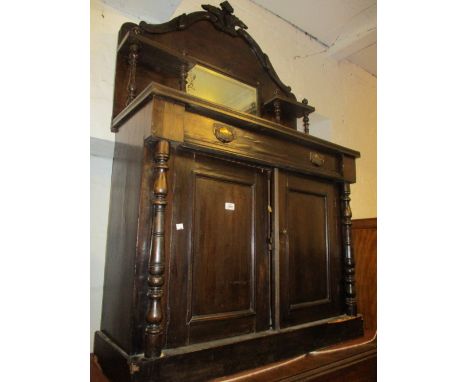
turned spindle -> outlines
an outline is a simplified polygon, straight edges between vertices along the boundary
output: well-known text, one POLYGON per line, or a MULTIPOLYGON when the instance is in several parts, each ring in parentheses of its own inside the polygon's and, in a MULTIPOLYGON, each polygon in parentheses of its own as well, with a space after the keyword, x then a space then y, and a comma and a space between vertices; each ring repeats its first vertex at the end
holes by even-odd
POLYGON ((351 223, 352 213, 350 206, 350 184, 345 182, 343 185, 341 200, 342 200, 342 218, 343 238, 344 260, 344 273, 345 295, 346 314, 349 316, 355 316, 357 313, 355 279, 355 265, 352 247, 351 229, 352 221, 351 223))
MULTIPOLYGON (((309 134, 309 116, 308 118, 309 112, 305 111, 304 110, 303 117, 303 122, 304 132, 305 134, 309 134)), ((308 101, 305 97, 302 101, 302 104, 307 105, 308 105, 308 101)))
POLYGON ((275 119, 277 123, 281 123, 281 113, 280 100, 275 100, 273 104, 274 106, 275 119))
POLYGON ((185 92, 186 90, 188 73, 187 70, 187 65, 186 63, 182 63, 180 66, 179 85, 179 90, 183 91, 185 92))
POLYGON ((134 43, 129 46, 129 54, 128 59, 129 67, 129 71, 127 87, 127 94, 126 105, 132 102, 136 95, 136 70, 138 58, 139 48, 138 44, 134 43))
POLYGON ((153 186, 152 209, 152 221, 150 255, 148 278, 148 306, 146 318, 145 339, 145 358, 160 357, 162 346, 163 329, 162 324, 164 316, 162 304, 163 289, 164 283, 164 269, 165 257, 164 234, 165 212, 167 201, 168 186, 167 181, 168 162, 170 149, 169 141, 163 140, 157 142, 154 155, 154 165, 155 177, 153 186))

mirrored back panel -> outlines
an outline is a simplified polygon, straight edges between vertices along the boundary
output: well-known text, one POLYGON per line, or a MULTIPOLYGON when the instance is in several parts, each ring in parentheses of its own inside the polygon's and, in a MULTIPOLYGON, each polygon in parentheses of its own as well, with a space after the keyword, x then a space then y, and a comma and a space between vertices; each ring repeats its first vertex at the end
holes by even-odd
POLYGON ((233 109, 239 111, 251 114, 257 114, 257 89, 253 87, 200 65, 195 65, 188 73, 186 89, 187 93, 211 102, 217 103, 233 109))

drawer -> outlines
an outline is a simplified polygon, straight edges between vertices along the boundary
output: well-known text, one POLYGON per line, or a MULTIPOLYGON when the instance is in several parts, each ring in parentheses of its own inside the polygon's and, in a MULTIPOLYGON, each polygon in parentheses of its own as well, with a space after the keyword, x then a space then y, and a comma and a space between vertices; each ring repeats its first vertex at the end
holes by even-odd
POLYGON ((195 146, 220 153, 244 158, 263 164, 267 164, 308 173, 315 173, 334 178, 342 178, 341 166, 341 155, 327 152, 271 136, 225 124, 210 118, 187 112, 184 115, 184 142, 190 146, 195 146))

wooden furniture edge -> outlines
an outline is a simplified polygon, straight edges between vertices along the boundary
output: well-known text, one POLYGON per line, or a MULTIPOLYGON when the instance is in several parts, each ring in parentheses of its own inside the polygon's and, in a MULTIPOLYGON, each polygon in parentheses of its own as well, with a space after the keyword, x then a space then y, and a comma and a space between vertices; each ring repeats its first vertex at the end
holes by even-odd
POLYGON ((225 119, 224 115, 228 117, 245 128, 250 128, 282 137, 289 140, 309 145, 357 158, 361 157, 359 152, 303 133, 283 126, 256 116, 241 112, 206 101, 183 92, 154 82, 152 82, 142 91, 136 96, 134 100, 115 117, 112 122, 112 131, 117 132, 120 126, 147 102, 154 97, 160 97, 168 99, 174 102, 184 104, 188 111, 194 111, 204 115, 225 119))
MULTIPOLYGON (((181 365, 180 373, 194 373, 200 378, 214 378, 235 373, 286 359, 328 346, 339 341, 345 341, 363 335, 362 324, 362 316, 358 316, 332 321, 324 321, 310 325, 300 325, 282 330, 269 331, 245 340, 234 337, 232 343, 225 341, 212 341, 215 345, 209 343, 195 344, 189 348, 183 349, 178 348, 174 352, 168 351, 163 351, 163 357, 146 359, 142 354, 130 356, 117 345, 103 332, 95 332, 95 351, 98 355, 101 366, 105 374, 112 380, 112 372, 119 375, 117 381, 126 380, 132 375, 135 381, 142 381, 154 373, 161 373, 161 378, 176 365, 181 365), (256 357, 252 358, 246 351, 247 348, 255 349, 256 357), (213 364, 213 368, 206 369, 206 362, 213 364), (231 354, 230 358, 225 358, 226 354, 231 354), (272 354, 272 348, 276 349, 272 354)), ((187 375, 187 380, 191 380, 191 375, 187 375)))
POLYGON ((286 382, 309 380, 313 380, 334 372, 350 367, 364 361, 377 357, 377 349, 376 340, 369 345, 367 344, 361 346, 366 347, 359 350, 369 349, 367 350, 340 358, 328 364, 300 372, 293 376, 282 379, 280 380, 286 382))

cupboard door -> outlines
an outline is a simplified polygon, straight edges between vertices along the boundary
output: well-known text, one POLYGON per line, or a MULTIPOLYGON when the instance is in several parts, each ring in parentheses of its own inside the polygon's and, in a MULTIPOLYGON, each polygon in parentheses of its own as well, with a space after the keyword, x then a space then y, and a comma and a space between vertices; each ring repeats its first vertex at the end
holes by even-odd
POLYGON ((286 172, 279 172, 278 185, 279 219, 279 239, 280 325, 283 327, 305 323, 341 314, 341 289, 339 285, 341 275, 339 236, 337 232, 337 225, 339 221, 338 190, 335 184, 305 177, 286 172))
POLYGON ((269 254, 267 246, 268 230, 268 194, 269 180, 266 170, 180 150, 175 161, 175 178, 173 228, 173 244, 170 269, 170 310, 168 337, 168 345, 188 344, 269 329, 269 254))

